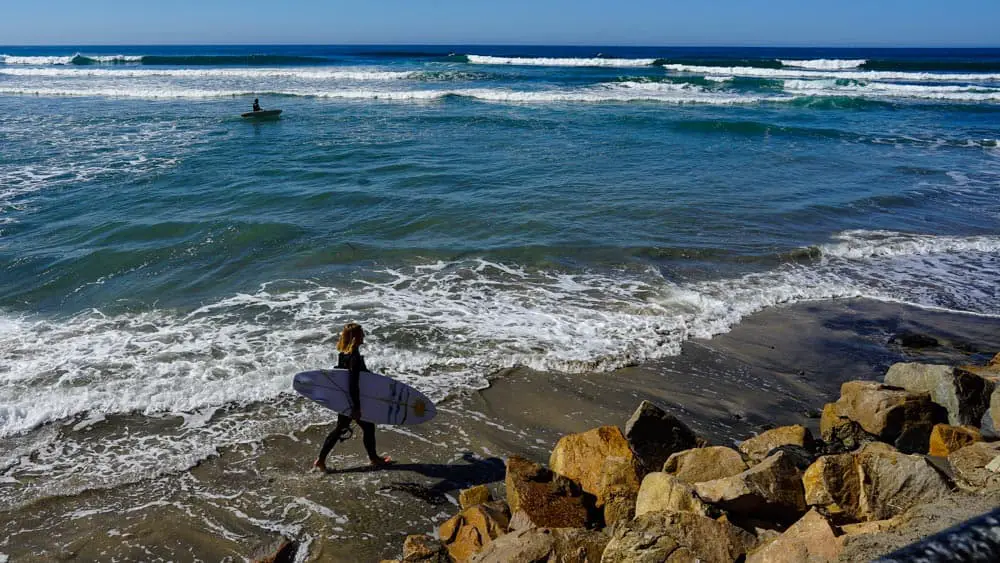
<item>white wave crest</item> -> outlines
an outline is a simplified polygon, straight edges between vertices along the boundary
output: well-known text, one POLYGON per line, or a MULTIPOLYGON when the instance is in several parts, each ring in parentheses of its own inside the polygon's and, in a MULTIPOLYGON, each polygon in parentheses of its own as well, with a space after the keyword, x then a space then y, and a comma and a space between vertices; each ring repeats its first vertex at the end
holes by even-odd
POLYGON ((820 70, 837 70, 857 68, 865 64, 868 60, 862 59, 851 60, 829 59, 816 59, 814 60, 781 60, 782 66, 820 70))
POLYGON ((70 56, 20 56, 0 54, 0 64, 15 65, 31 65, 35 66, 56 65, 68 65, 72 64, 74 59, 82 56, 98 63, 103 63, 140 62, 143 56, 121 55, 97 56, 82 55, 78 53, 70 56))
POLYGON ((718 75, 722 74, 745 77, 787 79, 804 78, 826 78, 871 81, 947 82, 993 82, 1000 81, 1000 73, 942 73, 920 72, 868 71, 819 70, 783 68, 778 69, 750 67, 721 67, 680 64, 667 64, 662 66, 667 71, 708 75, 718 75))
POLYGON ((879 82, 863 82, 841 83, 831 80, 785 80, 784 91, 794 94, 814 96, 841 96, 848 95, 875 98, 910 98, 934 100, 987 102, 1000 101, 1000 88, 992 88, 980 86, 934 85, 900 84, 879 82))
POLYGON ((58 78, 79 78, 90 77, 115 79, 130 78, 142 79, 160 77, 191 79, 282 79, 372 81, 387 81, 405 79, 418 79, 428 74, 420 71, 392 71, 359 69, 350 71, 329 69, 299 68, 276 69, 272 68, 242 69, 232 69, 222 68, 200 69, 125 68, 121 69, 81 66, 64 68, 0 68, 0 75, 27 77, 58 78))
POLYGON ((969 252, 1000 253, 1000 238, 992 236, 954 237, 910 234, 888 231, 851 230, 839 234, 834 238, 840 242, 819 246, 823 256, 857 260, 880 257, 913 256, 923 256, 933 254, 958 254, 969 252))
POLYGON ((643 67, 652 65, 657 59, 625 59, 603 58, 538 58, 516 57, 501 57, 478 55, 466 55, 470 64, 493 65, 547 66, 566 67, 616 67, 620 68, 635 67, 643 67))

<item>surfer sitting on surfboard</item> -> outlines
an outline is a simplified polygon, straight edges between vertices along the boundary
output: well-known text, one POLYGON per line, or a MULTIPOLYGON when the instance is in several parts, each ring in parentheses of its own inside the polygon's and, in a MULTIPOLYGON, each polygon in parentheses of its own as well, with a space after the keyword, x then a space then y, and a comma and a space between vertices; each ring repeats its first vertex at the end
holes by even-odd
POLYGON ((314 462, 313 466, 325 472, 327 468, 325 462, 327 457, 337 442, 348 437, 351 421, 355 419, 363 432, 363 443, 372 466, 381 467, 387 465, 391 462, 390 458, 379 456, 376 451, 374 423, 361 420, 362 414, 360 406, 360 372, 368 370, 359 350, 364 341, 364 331, 358 323, 348 323, 342 330, 337 344, 338 356, 337 368, 346 369, 350 372, 349 391, 352 407, 350 415, 338 414, 337 425, 325 440, 318 457, 314 462))
POLYGON ((253 103, 252 110, 253 112, 257 112, 262 111, 262 109, 257 98, 255 98, 253 103))

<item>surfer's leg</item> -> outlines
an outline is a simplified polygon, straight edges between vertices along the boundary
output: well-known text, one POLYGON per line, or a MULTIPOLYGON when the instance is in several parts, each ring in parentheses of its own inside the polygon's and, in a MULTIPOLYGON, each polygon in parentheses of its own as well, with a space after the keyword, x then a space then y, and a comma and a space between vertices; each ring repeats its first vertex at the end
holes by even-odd
POLYGON ((376 448, 375 435, 375 424, 369 422, 359 421, 359 425, 363 432, 363 442, 370 461, 373 465, 380 466, 385 465, 389 463, 389 459, 378 455, 376 448))
POLYGON ((314 463, 314 466, 322 470, 326 470, 325 462, 328 455, 344 433, 349 429, 351 421, 350 417, 340 414, 338 418, 337 424, 333 431, 327 436, 317 459, 314 463))

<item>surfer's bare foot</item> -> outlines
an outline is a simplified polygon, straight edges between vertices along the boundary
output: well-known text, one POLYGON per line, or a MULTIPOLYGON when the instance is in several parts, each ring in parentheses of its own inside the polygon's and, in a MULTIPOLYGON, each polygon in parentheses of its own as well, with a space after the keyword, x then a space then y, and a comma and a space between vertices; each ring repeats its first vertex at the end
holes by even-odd
POLYGON ((390 465, 394 463, 392 459, 388 455, 380 458, 370 458, 370 464, 374 467, 385 467, 390 465))
POLYGON ((330 471, 323 461, 316 459, 313 463, 313 468, 323 473, 329 473, 330 471))

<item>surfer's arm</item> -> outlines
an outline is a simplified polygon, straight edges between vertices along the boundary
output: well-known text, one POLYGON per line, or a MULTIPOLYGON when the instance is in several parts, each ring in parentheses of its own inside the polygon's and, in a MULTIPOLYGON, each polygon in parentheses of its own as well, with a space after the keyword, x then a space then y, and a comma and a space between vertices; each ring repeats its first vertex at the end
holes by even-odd
POLYGON ((353 409, 355 416, 360 416, 361 405, 360 404, 360 384, 359 386, 360 373, 362 370, 362 361, 359 354, 352 354, 349 359, 348 363, 349 375, 349 391, 353 409))

